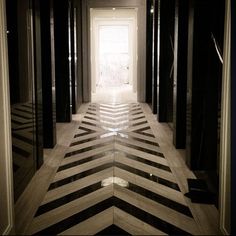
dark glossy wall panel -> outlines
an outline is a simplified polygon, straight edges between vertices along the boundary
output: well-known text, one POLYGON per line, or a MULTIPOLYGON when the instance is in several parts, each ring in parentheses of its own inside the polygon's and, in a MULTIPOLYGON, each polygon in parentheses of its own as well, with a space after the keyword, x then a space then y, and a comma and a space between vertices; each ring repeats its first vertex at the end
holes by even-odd
POLYGON ((8 0, 10 1, 6 1, 7 19, 7 27, 8 35, 7 33, 8 45, 9 45, 8 49, 8 53, 9 61, 12 63, 9 63, 9 76, 11 79, 10 87, 10 91, 14 91, 16 92, 10 94, 11 98, 11 104, 17 103, 19 100, 19 81, 18 77, 19 73, 18 62, 19 64, 18 57, 18 42, 18 34, 17 21, 18 23, 17 14, 17 4, 12 2, 12 0, 8 0))
POLYGON ((36 117, 35 115, 36 123, 36 157, 37 155, 36 163, 37 169, 39 169, 43 163, 43 108, 42 87, 42 68, 41 47, 41 29, 40 4, 40 0, 34 0, 33 2, 32 0, 33 20, 34 34, 33 38, 34 44, 34 76, 35 80, 34 84, 35 94, 35 111, 36 117))
POLYGON ((222 64, 217 52, 217 50, 223 52, 224 20, 224 0, 212 1, 213 0, 202 1, 193 1, 190 2, 188 49, 188 66, 187 89, 187 126, 186 149, 186 158, 188 166, 194 171, 197 177, 204 178, 216 196, 215 205, 218 206, 219 180, 219 156, 220 144, 221 94, 222 72, 222 64))
POLYGON ((43 154, 42 151, 42 118, 41 113, 42 109, 41 102, 41 82, 40 39, 40 29, 38 32, 39 20, 36 2, 25 0, 23 0, 19 5, 18 2, 9 0, 7 3, 7 15, 8 23, 7 27, 12 30, 8 33, 9 61, 9 71, 11 102, 11 112, 12 142, 13 169, 14 191, 15 202, 17 200, 35 173, 42 163, 43 154))
POLYGON ((223 29, 222 22, 224 18, 224 8, 221 3, 222 1, 214 2, 214 5, 218 5, 218 11, 215 7, 211 8, 213 1, 192 1, 190 5, 190 16, 189 20, 190 24, 189 26, 188 71, 187 98, 187 164, 193 169, 217 170, 217 139, 218 119, 220 99, 222 68, 221 63, 216 52, 212 38, 212 33, 215 35, 219 35, 218 40, 219 45, 222 45, 223 29), (214 26, 218 24, 217 33, 215 33, 216 27, 214 26))
POLYGON ((152 42, 153 40, 152 53, 152 110, 155 115, 157 112, 157 75, 158 59, 157 55, 158 47, 158 13, 159 15, 158 6, 158 0, 153 0, 153 11, 154 9, 153 16, 153 37, 152 42))
POLYGON ((43 105, 43 130, 44 130, 43 134, 44 148, 53 148, 56 143, 56 112, 55 89, 55 68, 53 64, 54 60, 54 33, 52 1, 44 0, 40 2, 41 20, 41 44, 42 66, 42 83, 43 105))
POLYGON ((72 109, 72 113, 75 114, 76 114, 77 110, 77 83, 76 76, 77 78, 76 69, 77 63, 76 46, 77 48, 76 43, 77 43, 75 35, 76 33, 76 19, 74 5, 73 1, 69 1, 69 35, 70 33, 69 40, 70 40, 69 45, 70 70, 71 90, 71 95, 72 109))
POLYGON ((56 112, 57 122, 70 122, 71 120, 72 109, 71 98, 71 83, 69 73, 69 39, 68 34, 69 36, 68 27, 68 1, 64 0, 59 0, 61 1, 54 0, 54 24, 55 46, 55 65, 56 87, 56 112))
POLYGON ((188 34, 188 3, 184 0, 176 0, 175 17, 175 36, 174 34, 175 43, 174 47, 175 51, 174 72, 173 95, 173 142, 176 148, 185 148, 186 138, 186 96, 187 90, 186 92, 187 80, 187 56, 188 34))
MULTIPOLYGON (((146 1, 147 5, 146 9, 147 11, 146 30, 146 73, 146 102, 150 104, 152 103, 152 68, 153 50, 153 14, 151 11, 151 10, 153 7, 153 0, 148 0, 146 1)), ((153 111, 154 113, 156 112, 154 111, 153 111)))
POLYGON ((77 83, 77 93, 76 91, 77 97, 77 111, 81 105, 83 101, 83 84, 82 79, 83 75, 82 66, 82 1, 80 0, 74 0, 74 7, 76 12, 74 12, 74 13, 76 17, 76 29, 77 53, 77 66, 74 68, 76 69, 75 74, 75 83, 77 83))
POLYGON ((158 79, 157 83, 159 87, 158 90, 158 100, 157 98, 158 104, 157 103, 158 110, 157 112, 158 116, 158 120, 161 122, 171 122, 173 118, 173 113, 172 115, 173 109, 173 69, 174 53, 173 49, 174 35, 174 26, 175 4, 175 0, 161 0, 160 3, 160 49, 158 57, 159 57, 159 68, 158 79))

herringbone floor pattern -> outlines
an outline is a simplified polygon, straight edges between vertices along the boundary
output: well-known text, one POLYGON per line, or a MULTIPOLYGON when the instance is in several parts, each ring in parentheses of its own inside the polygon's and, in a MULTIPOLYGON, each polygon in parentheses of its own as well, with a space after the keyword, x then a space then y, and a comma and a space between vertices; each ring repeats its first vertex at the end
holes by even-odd
POLYGON ((172 234, 179 235, 200 234, 196 223, 168 163, 162 151, 139 104, 135 103, 132 104, 90 104, 82 121, 78 126, 70 145, 61 163, 53 180, 50 184, 45 197, 37 211, 27 233, 45 235, 49 234, 80 235, 107 234, 113 234, 149 235, 172 234))

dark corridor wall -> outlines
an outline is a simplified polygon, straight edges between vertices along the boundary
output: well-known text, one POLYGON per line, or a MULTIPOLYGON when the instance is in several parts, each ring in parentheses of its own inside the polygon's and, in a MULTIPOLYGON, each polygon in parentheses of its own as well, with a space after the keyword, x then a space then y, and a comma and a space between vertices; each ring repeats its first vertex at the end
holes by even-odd
POLYGON ((44 148, 53 148, 56 143, 56 110, 55 77, 55 66, 54 43, 54 29, 53 6, 53 0, 44 0, 40 2, 41 24, 41 41, 42 63, 42 75, 43 107, 43 119, 44 139, 44 148))
MULTIPOLYGON (((153 50, 153 12, 151 12, 151 8, 153 11, 153 2, 156 0, 148 0, 146 1, 147 5, 147 9, 146 29, 146 45, 147 43, 146 50, 146 102, 149 104, 153 103, 152 102, 152 64, 153 56, 152 58, 153 50)), ((156 111, 153 112, 156 113, 156 111)))
POLYGON ((157 116, 159 122, 173 122, 173 69, 174 63, 173 65, 174 59, 174 32, 175 0, 159 0, 160 14, 160 34, 159 39, 160 45, 160 49, 158 57, 159 57, 159 70, 158 68, 159 73, 157 76, 157 83, 158 87, 157 94, 157 116))
MULTIPOLYGON (((188 70, 187 93, 187 137, 186 141, 187 165, 193 170, 198 177, 205 177, 212 189, 218 196, 219 186, 219 159, 221 106, 222 63, 216 49, 223 53, 224 23, 224 0, 212 1, 214 0, 201 1, 191 0, 189 8, 189 27, 188 50, 188 70)), ((215 201, 217 206, 218 200, 215 201)))

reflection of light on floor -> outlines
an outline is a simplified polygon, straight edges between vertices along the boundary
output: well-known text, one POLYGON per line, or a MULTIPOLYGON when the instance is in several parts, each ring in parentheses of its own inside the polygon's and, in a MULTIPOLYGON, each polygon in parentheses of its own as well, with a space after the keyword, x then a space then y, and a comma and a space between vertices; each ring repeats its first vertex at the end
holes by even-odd
POLYGON ((107 130, 111 132, 117 132, 128 128, 130 126, 124 126, 117 128, 113 128, 104 126, 100 126, 105 130, 107 130))
POLYGON ((114 104, 121 103, 128 103, 137 102, 137 93, 134 93, 131 85, 122 85, 124 86, 117 87, 101 88, 97 87, 96 89, 96 93, 92 93, 92 102, 103 103, 110 103, 114 104))
POLYGON ((112 184, 116 184, 122 187, 128 187, 129 185, 130 184, 126 181, 118 177, 109 177, 109 178, 102 180, 101 185, 103 187, 104 187, 108 186, 112 184))

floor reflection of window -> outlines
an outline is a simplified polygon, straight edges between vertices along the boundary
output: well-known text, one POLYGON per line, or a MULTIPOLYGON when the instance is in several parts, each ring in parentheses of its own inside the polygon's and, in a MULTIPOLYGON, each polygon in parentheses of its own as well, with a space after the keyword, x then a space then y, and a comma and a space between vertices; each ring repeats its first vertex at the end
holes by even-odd
POLYGON ((97 82, 97 87, 116 87, 124 85, 129 83, 129 65, 130 61, 129 54, 129 30, 128 26, 117 26, 111 25, 113 26, 100 26, 99 29, 99 79, 97 82))

